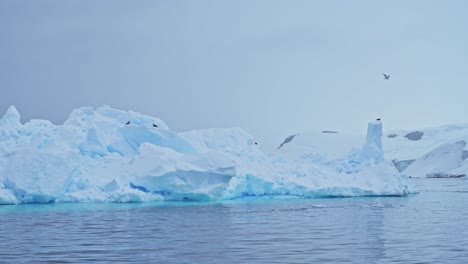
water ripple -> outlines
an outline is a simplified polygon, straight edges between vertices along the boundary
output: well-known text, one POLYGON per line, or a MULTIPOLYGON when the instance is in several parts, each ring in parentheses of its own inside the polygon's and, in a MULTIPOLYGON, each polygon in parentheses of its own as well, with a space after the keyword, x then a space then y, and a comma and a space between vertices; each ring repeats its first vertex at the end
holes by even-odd
POLYGON ((468 232, 466 228, 468 197, 467 181, 445 184, 444 179, 432 180, 419 182, 423 190, 439 190, 442 185, 444 192, 432 191, 423 191, 418 195, 400 198, 395 197, 377 198, 353 198, 244 203, 204 204, 187 203, 172 206, 150 205, 79 205, 19 206, 0 209, 0 262, 13 263, 82 263, 89 262, 114 263, 254 263, 468 263, 468 232))

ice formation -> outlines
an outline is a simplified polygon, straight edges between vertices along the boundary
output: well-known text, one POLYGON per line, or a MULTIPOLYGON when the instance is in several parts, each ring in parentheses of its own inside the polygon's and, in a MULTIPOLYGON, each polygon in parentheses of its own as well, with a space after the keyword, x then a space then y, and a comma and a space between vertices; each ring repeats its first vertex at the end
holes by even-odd
POLYGON ((468 138, 468 124, 459 124, 423 129, 411 132, 402 130, 386 132, 383 138, 383 142, 386 158, 391 159, 399 171, 408 176, 413 177, 435 177, 439 178, 446 177, 466 177, 468 174, 467 146, 468 138), (418 135, 418 140, 407 135, 418 135))
POLYGON ((363 149, 362 154, 364 159, 368 160, 375 163, 379 163, 384 160, 384 156, 382 146, 382 123, 379 121, 374 121, 369 123, 368 127, 366 140, 363 149))
POLYGON ((467 143, 463 140, 459 141, 443 144, 416 160, 410 165, 406 168, 405 173, 414 177, 435 177, 438 175, 442 176, 443 174, 456 168, 460 166, 462 162, 462 152, 467 143))
MULTIPOLYGON (((85 107, 74 110, 62 125, 55 125, 45 120, 32 120, 24 124, 20 123, 20 114, 11 106, 0 121, 0 204, 75 202, 143 202, 173 200, 217 200, 241 198, 247 196, 265 196, 284 195, 310 198, 320 197, 404 195, 415 191, 410 181, 398 173, 392 163, 383 160, 381 141, 381 125, 370 122, 366 143, 362 149, 356 148, 352 152, 345 143, 329 153, 321 153, 313 148, 304 148, 285 145, 281 150, 271 154, 264 153, 249 134, 240 128, 198 130, 180 133, 171 131, 162 120, 130 111, 122 111, 105 106, 95 109, 85 107)), ((337 146, 337 140, 329 145, 337 146)), ((334 137, 340 134, 325 134, 334 137)))

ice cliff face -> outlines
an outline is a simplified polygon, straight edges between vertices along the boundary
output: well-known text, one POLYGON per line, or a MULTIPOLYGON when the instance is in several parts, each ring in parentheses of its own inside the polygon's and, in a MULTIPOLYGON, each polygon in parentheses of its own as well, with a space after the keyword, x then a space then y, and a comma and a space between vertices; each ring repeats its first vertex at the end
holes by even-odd
POLYGON ((369 122, 366 139, 362 152, 363 159, 368 160, 374 163, 379 163, 384 161, 384 156, 382 146, 382 123, 379 121, 369 122))
POLYGON ((178 133, 171 131, 162 120, 130 111, 121 111, 105 106, 95 110, 87 107, 74 110, 63 125, 55 125, 45 120, 33 120, 21 125, 19 112, 11 106, 0 121, 0 204, 70 202, 143 202, 173 200, 212 200, 241 198, 246 196, 285 195, 303 197, 324 197, 372 195, 405 195, 414 191, 412 184, 404 177, 400 176, 392 164, 384 161, 380 141, 381 129, 370 125, 368 139, 362 151, 356 150, 346 154, 331 157, 302 149, 268 155, 263 152, 248 133, 239 128, 225 129, 210 129, 178 133))

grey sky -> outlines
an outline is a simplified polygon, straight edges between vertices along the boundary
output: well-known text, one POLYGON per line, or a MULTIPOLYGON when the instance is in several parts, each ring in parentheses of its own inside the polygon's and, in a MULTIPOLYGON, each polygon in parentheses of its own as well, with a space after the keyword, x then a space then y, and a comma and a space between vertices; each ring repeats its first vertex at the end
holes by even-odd
POLYGON ((50 119, 55 123, 62 123, 73 108, 81 106, 100 106, 105 104, 125 110, 129 109, 162 118, 174 131, 213 127, 242 127, 266 144, 277 145, 287 136, 305 130, 330 130, 365 132, 367 120, 382 116, 385 129, 421 127, 468 121, 468 82, 466 76, 468 65, 468 1, 406 1, 348 1, 344 0, 302 1, 246 1, 180 1, 176 0, 158 1, 90 1, 0 0, 0 111, 4 112, 10 104, 16 105, 25 121, 34 118, 50 119), (384 82, 382 72, 392 75, 391 79, 384 82))

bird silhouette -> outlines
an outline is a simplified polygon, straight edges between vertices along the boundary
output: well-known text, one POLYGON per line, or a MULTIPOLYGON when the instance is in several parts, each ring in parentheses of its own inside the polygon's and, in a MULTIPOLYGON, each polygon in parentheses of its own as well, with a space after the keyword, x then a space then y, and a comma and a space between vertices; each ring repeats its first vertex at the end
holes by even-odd
POLYGON ((124 125, 130 125, 131 122, 129 121, 124 125))
POLYGON ((390 78, 390 75, 387 75, 383 73, 384 78, 387 80, 390 78))

